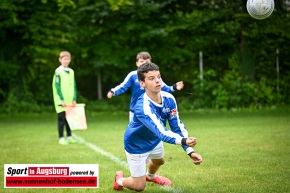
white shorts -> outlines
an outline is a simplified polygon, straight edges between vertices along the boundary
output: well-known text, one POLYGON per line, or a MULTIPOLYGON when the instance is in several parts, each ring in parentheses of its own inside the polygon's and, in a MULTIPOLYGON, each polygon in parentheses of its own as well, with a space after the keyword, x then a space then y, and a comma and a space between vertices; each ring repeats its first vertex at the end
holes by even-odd
POLYGON ((132 177, 140 177, 145 175, 146 173, 146 164, 152 159, 162 159, 164 156, 164 151, 163 142, 161 141, 152 151, 141 154, 131 154, 126 151, 127 161, 129 166, 130 172, 132 177))

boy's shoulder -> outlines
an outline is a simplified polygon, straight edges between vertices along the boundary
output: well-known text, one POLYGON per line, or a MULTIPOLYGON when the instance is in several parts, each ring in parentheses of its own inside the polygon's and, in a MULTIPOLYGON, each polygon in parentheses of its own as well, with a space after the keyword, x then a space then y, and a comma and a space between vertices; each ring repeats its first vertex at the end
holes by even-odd
POLYGON ((137 70, 136 70, 129 72, 127 76, 130 76, 137 75, 137 70))
POLYGON ((136 79, 137 77, 137 70, 129 72, 125 79, 125 80, 129 81, 127 80, 131 80, 131 81, 136 79))
POLYGON ((175 98, 171 93, 164 91, 160 91, 162 97, 171 98, 175 100, 175 98))
POLYGON ((61 72, 63 70, 62 66, 58 66, 60 67, 56 68, 55 72, 61 72))

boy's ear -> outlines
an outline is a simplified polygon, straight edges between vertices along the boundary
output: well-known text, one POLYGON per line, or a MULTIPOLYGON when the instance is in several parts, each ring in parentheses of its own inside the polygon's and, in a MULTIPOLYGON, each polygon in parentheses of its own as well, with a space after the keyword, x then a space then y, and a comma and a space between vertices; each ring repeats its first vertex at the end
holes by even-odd
POLYGON ((145 82, 141 81, 139 81, 141 87, 145 88, 145 82))

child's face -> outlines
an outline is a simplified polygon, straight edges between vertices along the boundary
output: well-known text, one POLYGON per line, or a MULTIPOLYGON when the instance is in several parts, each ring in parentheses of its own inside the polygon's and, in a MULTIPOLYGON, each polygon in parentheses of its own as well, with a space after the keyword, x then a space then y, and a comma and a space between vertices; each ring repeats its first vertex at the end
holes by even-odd
POLYGON ((157 93, 161 91, 162 86, 162 82, 161 75, 159 71, 149 71, 149 72, 144 74, 145 76, 144 82, 142 81, 140 81, 140 85, 145 88, 146 88, 146 92, 157 93))
POLYGON ((59 61, 63 67, 68 67, 70 63, 71 59, 69 56, 64 56, 61 58, 59 58, 59 61))
POLYGON ((144 63, 149 62, 151 62, 151 59, 147 59, 139 58, 137 62, 136 60, 136 66, 138 67, 144 63))

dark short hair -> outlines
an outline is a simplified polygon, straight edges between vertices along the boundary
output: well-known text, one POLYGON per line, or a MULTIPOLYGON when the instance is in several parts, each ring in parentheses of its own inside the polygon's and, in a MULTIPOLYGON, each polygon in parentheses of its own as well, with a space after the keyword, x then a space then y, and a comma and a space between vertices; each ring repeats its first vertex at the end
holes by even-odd
POLYGON ((139 81, 143 81, 145 80, 145 76, 144 74, 149 72, 150 71, 159 71, 159 69, 158 65, 155 64, 150 62, 146 62, 148 63, 144 63, 138 67, 137 71, 138 79, 139 81))

